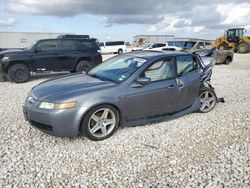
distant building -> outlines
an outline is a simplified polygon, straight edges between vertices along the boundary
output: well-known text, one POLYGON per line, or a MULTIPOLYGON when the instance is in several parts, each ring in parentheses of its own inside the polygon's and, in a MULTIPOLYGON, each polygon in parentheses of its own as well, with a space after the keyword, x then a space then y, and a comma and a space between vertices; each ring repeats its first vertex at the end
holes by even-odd
POLYGON ((134 37, 134 45, 137 46, 142 45, 148 43, 155 43, 159 42, 166 43, 168 41, 173 41, 174 39, 174 35, 137 35, 135 36, 134 37))
POLYGON ((26 47, 33 42, 37 40, 44 39, 52 38, 56 38, 60 35, 65 33, 51 33, 33 32, 0 32, 0 48, 22 48, 26 47))

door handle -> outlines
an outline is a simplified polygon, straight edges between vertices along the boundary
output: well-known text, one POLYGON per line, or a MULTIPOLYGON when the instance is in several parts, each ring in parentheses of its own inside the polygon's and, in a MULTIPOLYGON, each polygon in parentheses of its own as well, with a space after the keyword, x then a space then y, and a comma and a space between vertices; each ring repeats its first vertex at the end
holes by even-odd
POLYGON ((177 86, 175 85, 171 85, 166 88, 168 89, 175 88, 177 86))
POLYGON ((184 86, 183 82, 179 79, 176 79, 177 85, 179 88, 183 88, 184 86))
POLYGON ((178 85, 179 88, 183 88, 184 86, 184 84, 180 83, 178 85))

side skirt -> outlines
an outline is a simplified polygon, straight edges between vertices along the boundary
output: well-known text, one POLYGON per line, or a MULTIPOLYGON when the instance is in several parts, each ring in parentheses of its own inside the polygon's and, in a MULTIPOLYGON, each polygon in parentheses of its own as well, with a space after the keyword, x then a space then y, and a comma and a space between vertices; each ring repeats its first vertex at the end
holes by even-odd
POLYGON ((147 118, 131 121, 124 121, 121 123, 121 127, 135 126, 139 126, 149 124, 156 123, 160 122, 174 119, 185 115, 199 110, 200 106, 201 106, 199 98, 197 98, 193 104, 193 105, 188 108, 173 114, 160 116, 155 117, 151 118, 147 118))

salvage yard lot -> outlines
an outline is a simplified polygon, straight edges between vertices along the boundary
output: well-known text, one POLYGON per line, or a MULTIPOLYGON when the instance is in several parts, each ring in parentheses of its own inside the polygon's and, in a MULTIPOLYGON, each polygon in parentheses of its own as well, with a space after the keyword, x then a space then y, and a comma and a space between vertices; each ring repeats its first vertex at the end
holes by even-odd
POLYGON ((59 138, 48 135, 33 128, 24 120, 21 107, 27 94, 32 87, 45 80, 62 74, 48 74, 35 76, 29 83, 17 84, 6 82, 0 84, 0 187, 15 185, 19 187, 70 186, 108 187, 147 187, 151 186, 164 187, 202 186, 223 187, 250 187, 250 180, 250 71, 250 54, 243 55, 235 54, 234 62, 229 65, 219 65, 214 68, 212 79, 212 83, 219 97, 223 96, 227 102, 218 104, 212 112, 205 114, 195 113, 170 121, 149 125, 119 129, 111 138, 100 142, 94 142, 82 137, 76 138, 59 138))

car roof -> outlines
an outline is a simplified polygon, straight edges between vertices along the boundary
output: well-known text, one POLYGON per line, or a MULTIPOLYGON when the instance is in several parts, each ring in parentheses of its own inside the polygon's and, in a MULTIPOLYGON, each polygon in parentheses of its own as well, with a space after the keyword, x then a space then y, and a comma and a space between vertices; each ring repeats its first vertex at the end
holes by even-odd
POLYGON ((94 42, 97 40, 93 38, 90 38, 86 39, 88 38, 85 39, 81 38, 83 39, 77 38, 73 39, 65 38, 51 38, 47 39, 41 39, 37 41, 55 41, 53 40, 60 41, 65 41, 69 40, 74 41, 85 41, 94 42))
POLYGON ((184 55, 193 54, 188 52, 172 51, 158 51, 148 50, 146 51, 137 51, 125 53, 124 55, 126 55, 138 57, 146 59, 150 59, 156 57, 166 57, 175 56, 184 55))

